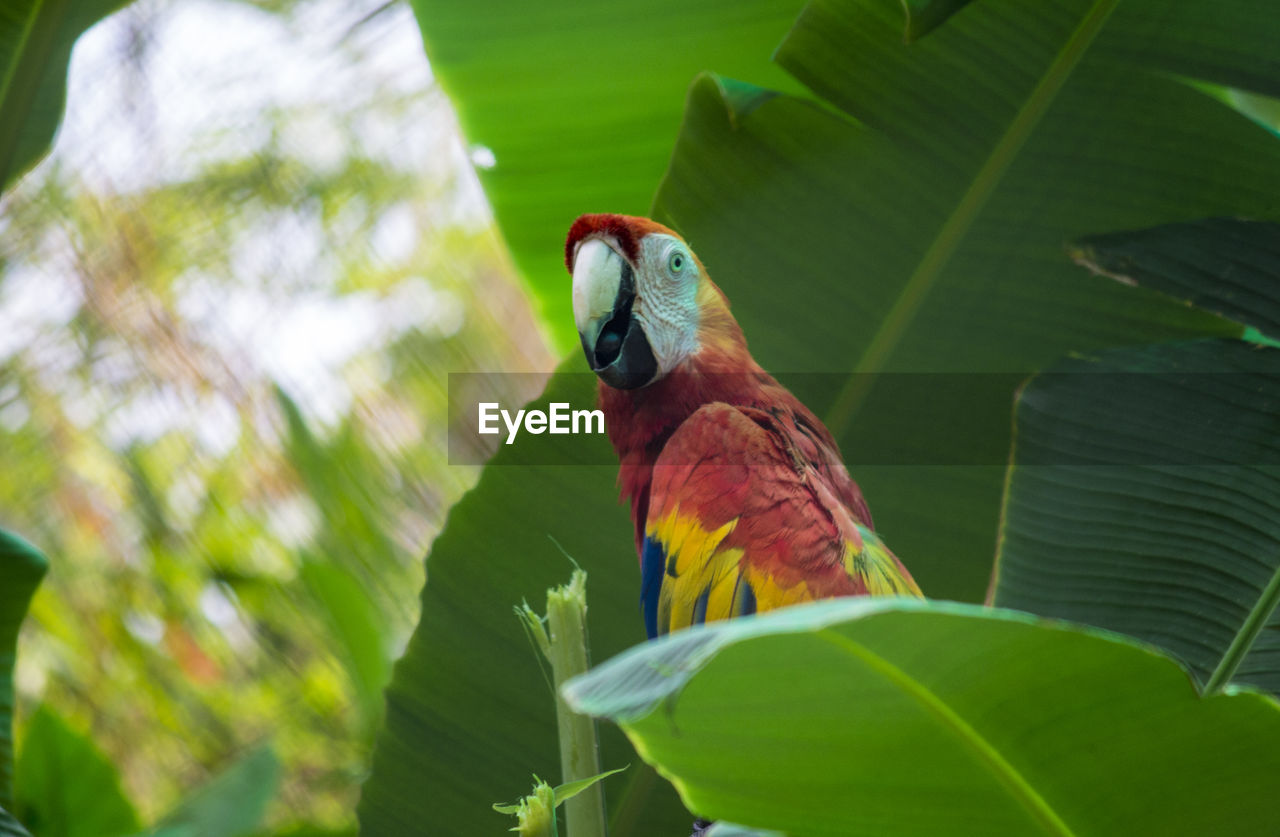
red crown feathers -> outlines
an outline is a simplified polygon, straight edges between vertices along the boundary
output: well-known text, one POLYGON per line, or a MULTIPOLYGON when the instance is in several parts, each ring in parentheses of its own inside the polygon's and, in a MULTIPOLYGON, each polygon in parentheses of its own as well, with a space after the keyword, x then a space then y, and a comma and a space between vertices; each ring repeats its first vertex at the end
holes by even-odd
POLYGON ((675 235, 670 229, 647 218, 605 213, 607 214, 585 214, 579 217, 570 228, 565 247, 565 262, 567 270, 572 273, 576 246, 585 238, 592 235, 610 236, 622 250, 624 255, 634 264, 638 260, 640 239, 653 232, 675 235))

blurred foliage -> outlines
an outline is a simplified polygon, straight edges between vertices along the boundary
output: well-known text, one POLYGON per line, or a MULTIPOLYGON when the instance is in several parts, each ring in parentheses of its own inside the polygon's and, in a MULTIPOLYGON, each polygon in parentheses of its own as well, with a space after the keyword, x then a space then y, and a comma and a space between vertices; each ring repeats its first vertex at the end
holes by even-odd
POLYGON ((49 709, 42 707, 35 712, 26 727, 26 740, 21 759, 15 767, 15 812, 23 823, 42 837, 99 837, 110 834, 132 834, 140 828, 136 812, 122 794, 116 770, 88 738, 72 729, 49 709))
POLYGON ((269 747, 260 746, 227 768, 180 804, 176 810, 165 816, 159 826, 148 833, 147 837, 243 837, 253 831, 276 792, 279 769, 278 761, 269 747))
POLYGON ((12 773, 13 756, 12 719, 14 704, 13 679, 16 647, 20 629, 32 596, 47 570, 47 559, 29 543, 0 528, 0 808, 11 809, 13 800, 12 773))
MULTIPOLYGON (((72 739, 102 750, 144 823, 169 815, 159 834, 215 812, 178 803, 230 765, 256 764, 259 742, 270 738, 280 762, 280 793, 267 818, 272 828, 348 830, 381 708, 381 687, 414 622, 424 547, 475 472, 446 463, 447 370, 543 371, 548 354, 468 172, 447 104, 432 83, 409 10, 398 3, 283 0, 259 3, 143 1, 128 7, 81 38, 72 61, 67 117, 53 153, 0 201, 0 471, 0 524, 21 532, 50 556, 51 570, 22 633, 17 674, 19 746, 40 734, 30 711, 42 703, 72 739)), ((524 402, 538 376, 512 376, 511 401, 524 402)))

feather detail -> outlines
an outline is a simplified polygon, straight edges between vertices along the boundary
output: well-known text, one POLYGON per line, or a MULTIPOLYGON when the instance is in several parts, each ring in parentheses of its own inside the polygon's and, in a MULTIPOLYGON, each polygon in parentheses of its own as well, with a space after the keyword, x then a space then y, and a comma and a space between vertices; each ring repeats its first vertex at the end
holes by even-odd
POLYGON ((565 263, 569 273, 573 273, 577 247, 585 238, 593 235, 611 239, 631 263, 636 263, 639 253, 639 240, 650 233, 676 235, 673 231, 651 219, 603 213, 599 214, 584 214, 575 220, 566 239, 565 252, 565 263))
POLYGON ((908 572, 871 529, 859 521, 857 511, 840 500, 820 457, 816 463, 806 451, 805 437, 794 425, 760 409, 715 403, 700 408, 674 432, 653 466, 645 529, 647 594, 652 586, 649 550, 659 551, 663 568, 658 586, 655 627, 659 634, 701 623, 839 595, 894 594, 921 595, 908 572))

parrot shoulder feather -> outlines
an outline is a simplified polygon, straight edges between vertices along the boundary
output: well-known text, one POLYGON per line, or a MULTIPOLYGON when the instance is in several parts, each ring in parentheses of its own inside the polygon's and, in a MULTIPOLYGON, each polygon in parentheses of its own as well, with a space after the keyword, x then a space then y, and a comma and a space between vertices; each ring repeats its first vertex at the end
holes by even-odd
POLYGON ((842 466, 833 471, 824 460, 815 461, 811 437, 785 409, 769 410, 717 402, 701 407, 670 436, 654 465, 645 524, 642 561, 642 606, 650 636, 702 622, 733 617, 815 599, 841 595, 921 593, 901 563, 866 524, 866 510, 840 499, 856 493, 833 481, 847 475, 842 466))

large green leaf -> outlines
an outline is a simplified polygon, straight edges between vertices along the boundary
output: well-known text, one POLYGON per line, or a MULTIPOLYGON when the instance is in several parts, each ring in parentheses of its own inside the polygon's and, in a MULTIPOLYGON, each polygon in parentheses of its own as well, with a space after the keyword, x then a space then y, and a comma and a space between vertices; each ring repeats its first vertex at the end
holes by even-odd
POLYGON ((491 152, 494 164, 479 173, 503 235, 561 350, 577 345, 559 245, 574 217, 586 211, 645 213, 679 127, 683 94, 697 72, 714 69, 767 86, 799 87, 769 61, 803 4, 798 0, 703 0, 693 5, 675 0, 547 0, 533 3, 513 0, 486 3, 483 15, 469 0, 412 0, 435 76, 452 97, 468 141, 491 152))
POLYGON ((46 152, 61 118, 64 105, 67 67, 72 46, 81 33, 108 13, 125 4, 126 0, 10 0, 0 7, 0 192, 31 166, 46 152))
POLYGON ((845 598, 678 633, 628 652, 563 687, 574 708, 619 722, 644 756, 671 777, 691 809, 707 816, 783 831, 791 835, 987 835, 1274 834, 1280 827, 1280 810, 1273 803, 1274 779, 1280 769, 1280 705, 1267 696, 1250 692, 1201 698, 1182 670, 1166 656, 1118 636, 970 605, 845 598))
MULTIPOLYGON (((511 609, 523 600, 539 603, 546 589, 565 582, 572 567, 564 552, 588 572, 588 630, 592 653, 598 658, 618 652, 644 638, 638 603, 639 574, 626 513, 616 502, 615 467, 603 464, 611 455, 602 437, 542 435, 500 449, 472 492, 455 506, 429 557, 421 620, 387 690, 387 720, 358 809, 362 836, 498 833, 509 826, 508 819, 492 810, 491 803, 525 793, 531 773, 560 781, 553 694, 539 666, 539 656, 511 609)), ((611 811, 611 837, 675 833, 691 824, 668 786, 643 767, 617 731, 602 730, 602 765, 636 764, 634 768, 603 782, 611 811)), ((590 375, 562 375, 539 402, 564 401, 582 405, 594 398, 590 375)))
MULTIPOLYGON (((1226 340, 1151 346, 1068 359, 1030 382, 1017 402, 1015 446, 1004 513, 994 595, 995 603, 1107 627, 1157 643, 1183 659, 1201 680, 1216 688, 1232 678, 1280 693, 1280 517, 1280 350, 1226 340)), ((1280 281, 1280 228, 1273 223, 1214 220, 1088 238, 1073 250, 1082 263, 1128 283, 1141 284, 1223 313, 1273 335, 1279 334, 1275 291, 1280 281)))
POLYGON ((52 711, 42 705, 26 725, 15 781, 16 809, 24 823, 43 837, 119 837, 132 834, 140 827, 136 812, 123 794, 116 769, 86 736, 72 729, 52 711))
POLYGON ((12 731, 14 702, 13 675, 18 634, 32 596, 47 569, 47 561, 41 553, 25 540, 10 532, 0 528, 0 809, 13 810, 13 746, 12 731))
POLYGON ((1066 360, 1030 382, 1018 399, 1016 439, 1004 510, 994 603, 1105 627, 1148 640, 1179 656, 1202 681, 1218 685, 1230 678, 1280 692, 1280 538, 1280 350, 1232 340, 1208 340, 1115 351, 1066 360))
MULTIPOLYGON (((1009 409, 1017 374, 1003 391, 980 392, 988 381, 975 373, 1030 373, 1069 351, 1152 341, 1187 333, 1239 332, 1198 312, 1100 278, 1084 280, 1063 253, 1064 243, 1098 230, 1131 228, 1207 215, 1278 216, 1274 196, 1280 188, 1280 144, 1274 135, 1182 79, 1192 77, 1277 93, 1280 83, 1273 44, 1280 38, 1280 18, 1258 19, 1251 4, 1212 6, 1213 26, 1181 5, 1176 14, 1145 0, 1117 4, 985 2, 972 4, 916 44, 902 43, 899 12, 891 2, 817 0, 809 5, 777 56, 781 63, 854 120, 790 96, 764 96, 717 77, 704 77, 691 91, 685 122, 653 213, 685 234, 730 298, 758 361, 777 373, 827 372, 830 376, 782 375, 836 432, 882 531, 930 595, 974 599, 993 551, 1003 467, 872 467, 861 425, 872 412, 885 427, 920 420, 915 402, 895 405, 876 398, 884 373, 946 372, 975 384, 966 408, 931 410, 937 436, 952 433, 951 416, 1009 409)), ((955 449, 1008 450, 1008 422, 982 422, 954 442, 955 449)))

